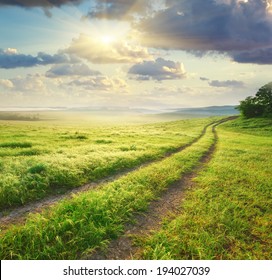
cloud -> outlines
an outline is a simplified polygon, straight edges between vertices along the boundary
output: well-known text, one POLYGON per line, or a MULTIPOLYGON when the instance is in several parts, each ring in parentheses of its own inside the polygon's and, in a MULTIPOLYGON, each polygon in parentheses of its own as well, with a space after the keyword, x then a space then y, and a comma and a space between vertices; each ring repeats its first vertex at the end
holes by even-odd
POLYGON ((47 17, 52 17, 52 13, 51 13, 50 9, 54 7, 60 7, 64 5, 77 5, 86 0, 0 0, 0 7, 3 6, 12 6, 24 8, 33 8, 38 7, 42 8, 42 9, 47 17))
POLYGON ((4 50, 0 49, 0 68, 8 69, 20 67, 30 67, 38 65, 38 58, 30 55, 18 54, 18 52, 13 49, 15 51, 11 52, 10 51, 11 49, 4 50))
POLYGON ((8 55, 17 55, 18 54, 18 50, 14 48, 8 48, 2 52, 8 55))
POLYGON ((145 15, 147 12, 152 10, 152 1, 148 0, 96 0, 96 4, 94 8, 88 13, 87 17, 94 18, 102 19, 103 18, 110 19, 127 20, 131 20, 136 14, 140 14, 145 15))
POLYGON ((0 50, 0 68, 6 69, 10 69, 22 67, 33 67, 39 65, 57 64, 62 63, 73 63, 78 61, 77 59, 73 57, 69 57, 68 55, 64 54, 59 54, 51 55, 41 52, 39 52, 37 56, 27 55, 18 53, 18 50, 9 48, 5 50, 1 49, 0 50))
POLYGON ((75 5, 80 3, 84 1, 82 0, 0 0, 0 7, 1 5, 8 6, 15 6, 28 8, 31 7, 59 7, 63 5, 70 4, 75 4, 75 5))
POLYGON ((209 81, 209 79, 205 77, 200 77, 200 80, 205 81, 209 81))
POLYGON ((80 64, 72 64, 74 65, 68 64, 62 64, 53 66, 51 69, 46 72, 46 77, 54 78, 64 76, 92 76, 101 75, 101 73, 99 71, 91 70, 86 64, 82 63, 80 64))
POLYGON ((152 57, 148 52, 148 50, 134 43, 131 43, 125 39, 114 39, 108 43, 103 41, 103 38, 99 38, 99 36, 93 37, 82 34, 78 38, 73 40, 69 48, 65 50, 66 53, 75 55, 81 58, 87 59, 89 61, 93 63, 105 64, 110 63, 136 63, 152 57))
POLYGON ((241 88, 245 86, 243 82, 241 81, 232 80, 222 81, 214 80, 210 82, 209 81, 209 85, 213 87, 225 87, 227 88, 232 87, 237 88, 241 88))
POLYGON ((146 80, 156 80, 158 81, 167 80, 183 79, 186 75, 183 64, 181 63, 168 60, 164 60, 163 58, 158 58, 154 61, 145 61, 141 63, 135 65, 130 68, 128 72, 131 76, 133 79, 145 81, 146 80))
POLYGON ((18 92, 25 92, 29 93, 34 92, 43 92, 46 90, 46 86, 44 81, 44 77, 39 74, 29 74, 25 77, 18 77, 6 80, 0 80, 0 85, 1 85, 7 89, 18 92))
POLYGON ((128 88, 127 84, 123 79, 119 78, 110 78, 106 76, 97 76, 99 77, 87 78, 83 78, 75 80, 74 80, 67 85, 72 86, 74 86, 83 88, 84 90, 91 91, 96 91, 117 92, 126 92, 128 88))
POLYGON ((272 47, 270 48, 258 49, 250 51, 241 52, 233 53, 232 56, 234 61, 241 63, 246 63, 265 64, 272 64, 272 47))
MULTIPOLYGON (((255 59, 254 55, 258 49, 266 49, 272 46, 272 15, 269 4, 271 0, 250 0, 246 1, 236 0, 186 0, 180 1, 168 0, 166 9, 157 12, 155 16, 142 20, 137 26, 143 35, 143 42, 147 45, 153 47, 171 49, 179 49, 199 53, 212 51, 227 52, 235 60, 242 63, 242 59, 239 60, 239 53, 249 52, 246 62, 250 62, 250 57, 252 56, 252 63, 263 61, 262 57, 255 59)), ((264 51, 261 55, 259 51, 260 56, 267 54, 264 51)))
POLYGON ((13 81, 11 81, 7 79, 0 79, 0 86, 1 86, 8 89, 15 87, 14 86, 12 82, 13 81))

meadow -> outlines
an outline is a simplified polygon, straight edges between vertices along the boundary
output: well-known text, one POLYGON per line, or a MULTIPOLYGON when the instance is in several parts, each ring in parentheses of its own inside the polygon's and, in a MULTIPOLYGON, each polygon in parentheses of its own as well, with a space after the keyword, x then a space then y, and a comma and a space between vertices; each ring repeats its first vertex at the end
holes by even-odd
POLYGON ((31 214, 23 221, 2 230, 0 234, 0 259, 85 259, 90 257, 98 250, 106 251, 111 241, 125 234, 125 225, 136 222, 135 214, 145 213, 151 202, 160 198, 166 190, 200 165, 204 157, 209 155, 210 159, 194 179, 194 186, 184 190, 184 198, 180 203, 180 212, 173 215, 171 219, 165 218, 159 229, 151 232, 146 236, 134 236, 135 242, 139 248, 134 258, 147 259, 271 259, 271 194, 272 180, 270 171, 272 166, 271 151, 272 122, 270 119, 232 120, 221 124, 221 118, 195 119, 144 124, 90 126, 85 124, 76 126, 55 122, 1 122, 1 150, 3 154, 1 160, 3 208, 25 203, 53 193, 62 192, 68 188, 75 188, 81 184, 132 168, 128 173, 109 183, 102 183, 98 188, 74 195, 44 209, 41 213, 31 214), (40 154, 32 155, 19 155, 20 152, 32 149, 40 150, 40 154), (21 202, 11 198, 8 205, 3 203, 8 200, 7 192, 12 197, 28 196, 21 202), (7 177, 12 188, 3 187, 7 177), (38 183, 24 184, 26 178, 38 183))
POLYGON ((152 233, 147 239, 138 240, 142 249, 138 258, 145 259, 245 259, 255 260, 257 259, 272 259, 272 173, 272 119, 240 119, 223 125, 218 128, 218 135, 219 139, 216 152, 213 158, 206 168, 197 176, 194 188, 187 190, 184 202, 181 207, 180 215, 171 221, 165 221, 160 231, 152 233))
POLYGON ((24 121, 10 122, 0 121, 0 211, 16 206, 41 199, 49 195, 61 193, 89 182, 93 182, 124 170, 130 169, 152 160, 158 159, 168 153, 175 151, 179 148, 188 144, 201 134, 203 127, 211 121, 210 119, 176 121, 168 123, 160 123, 141 125, 133 124, 127 125, 121 124, 117 125, 105 124, 98 125, 77 121, 76 125, 67 121, 36 121, 30 122, 24 121))

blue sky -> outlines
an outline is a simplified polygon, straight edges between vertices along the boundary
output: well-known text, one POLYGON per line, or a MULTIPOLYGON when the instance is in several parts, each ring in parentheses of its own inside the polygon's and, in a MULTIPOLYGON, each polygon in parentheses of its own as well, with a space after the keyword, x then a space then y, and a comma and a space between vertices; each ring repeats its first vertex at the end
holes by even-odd
POLYGON ((0 106, 70 106, 116 106, 158 108, 194 107, 214 105, 236 104, 247 96, 255 94, 258 88, 272 80, 272 0, 162 0, 158 1, 144 0, 95 0, 91 1, 79 0, 26 0, 14 1, 0 0, 0 106))

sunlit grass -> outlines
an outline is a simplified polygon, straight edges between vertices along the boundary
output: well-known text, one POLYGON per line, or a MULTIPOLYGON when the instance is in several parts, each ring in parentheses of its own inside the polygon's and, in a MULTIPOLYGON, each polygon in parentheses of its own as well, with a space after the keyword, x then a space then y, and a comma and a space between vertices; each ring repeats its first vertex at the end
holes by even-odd
MULTIPOLYGON (((0 255, 1 259, 73 259, 84 258, 90 254, 96 248, 105 247, 109 241, 122 233, 125 223, 130 222, 134 213, 145 210, 150 201, 157 198, 162 191, 197 165, 200 159, 207 151, 215 141, 211 128, 209 128, 205 136, 188 148, 169 157, 133 172, 119 179, 96 190, 74 196, 74 198, 61 202, 45 212, 39 214, 31 215, 24 225, 14 226, 1 234, 0 245, 0 255)), ((31 170, 31 174, 37 176, 44 172, 45 166, 40 165, 31 170)))
POLYGON ((22 205, 30 201, 40 199, 50 194, 55 194, 71 188, 77 187, 87 182, 94 181, 126 169, 132 168, 149 161, 158 159, 165 154, 189 143, 200 134, 204 126, 213 120, 209 119, 176 121, 167 123, 160 123, 143 125, 89 126, 85 123, 72 126, 66 123, 36 122, 0 122, 0 210, 17 205, 22 205), (38 168, 43 165, 42 171, 38 168))
POLYGON ((197 178, 195 188, 187 190, 180 214, 177 218, 170 222, 166 222, 161 230, 140 243, 143 248, 141 258, 148 259, 271 259, 272 255, 272 195, 272 137, 272 130, 271 119, 258 119, 246 120, 240 119, 225 124, 218 128, 219 140, 216 152, 211 162, 197 178))

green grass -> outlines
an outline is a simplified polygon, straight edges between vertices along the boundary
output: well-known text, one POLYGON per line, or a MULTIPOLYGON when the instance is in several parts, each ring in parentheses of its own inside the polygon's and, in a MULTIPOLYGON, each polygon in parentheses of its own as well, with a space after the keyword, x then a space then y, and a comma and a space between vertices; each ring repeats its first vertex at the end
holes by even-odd
POLYGON ((31 148, 32 146, 32 144, 28 142, 3 142, 5 143, 0 143, 0 148, 12 148, 10 149, 19 148, 31 148))
POLYGON ((272 259, 272 172, 272 124, 271 119, 238 119, 218 127, 219 140, 216 152, 211 162, 196 179, 196 186, 192 189, 187 190, 180 214, 175 220, 165 222, 163 228, 146 239, 138 241, 142 247, 141 259, 268 259, 272 259))
MULTIPOLYGON (((125 223, 130 222, 134 213, 146 210, 146 208, 150 201, 156 199, 165 188, 188 172, 195 166, 215 141, 211 128, 210 127, 204 137, 190 147, 167 158, 140 169, 120 178, 112 183, 102 186, 98 189, 74 196, 73 198, 59 203, 43 213, 29 216, 25 224, 12 227, 2 233, 0 241, 0 259, 73 259, 84 258, 96 248, 102 248, 106 246, 111 239, 115 238, 122 233, 125 223)), ((39 177, 46 170, 46 166, 40 165, 31 170, 31 176, 39 177)), ((176 131, 173 133, 184 133, 184 131, 176 131)), ((164 124, 165 129, 170 124, 164 124)), ((159 133, 156 128, 153 133, 159 133)), ((149 128, 148 133, 151 132, 149 128)))
POLYGON ((204 126, 214 120, 212 118, 170 122, 141 125, 121 125, 111 126, 105 125, 93 126, 86 123, 79 123, 75 126, 62 122, 41 121, 37 122, 0 122, 0 210, 20 205, 43 198, 51 194, 55 194, 81 185, 88 182, 92 182, 123 170, 138 166, 143 163, 161 158, 165 154, 175 150, 189 143, 200 134, 204 126), (39 170, 42 165, 42 172, 33 172, 39 170))
POLYGON ((260 118, 250 119, 240 118, 234 122, 230 122, 225 124, 224 127, 225 130, 236 131, 234 132, 240 133, 238 132, 245 134, 261 136, 270 137, 272 136, 272 118, 260 118))

